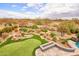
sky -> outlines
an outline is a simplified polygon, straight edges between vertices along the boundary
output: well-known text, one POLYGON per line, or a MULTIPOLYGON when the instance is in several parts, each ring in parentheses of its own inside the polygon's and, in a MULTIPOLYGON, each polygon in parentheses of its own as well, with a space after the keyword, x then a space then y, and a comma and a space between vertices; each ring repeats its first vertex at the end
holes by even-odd
POLYGON ((79 4, 77 3, 0 3, 0 18, 62 18, 67 17, 65 18, 72 17, 79 17, 79 4))

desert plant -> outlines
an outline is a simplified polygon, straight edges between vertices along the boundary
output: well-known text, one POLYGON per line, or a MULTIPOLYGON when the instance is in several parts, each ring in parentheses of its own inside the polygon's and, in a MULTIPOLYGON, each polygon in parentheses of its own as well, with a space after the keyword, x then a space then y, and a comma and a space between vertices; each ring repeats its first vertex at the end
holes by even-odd
POLYGON ((37 29, 38 28, 37 25, 34 25, 30 27, 33 29, 37 29))
POLYGON ((47 32, 49 30, 45 29, 42 29, 43 32, 47 32))
POLYGON ((2 30, 0 30, 0 37, 2 34, 2 30))
POLYGON ((26 28, 21 28, 20 30, 24 32, 28 31, 27 30, 26 28))
POLYGON ((79 33, 76 34, 77 38, 79 38, 79 33))
POLYGON ((52 41, 56 42, 57 38, 54 36, 52 40, 52 41))
POLYGON ((69 41, 67 40, 73 40, 70 38, 66 38, 68 39, 60 39, 63 41, 60 43, 65 44, 67 42, 69 41))
POLYGON ((52 32, 50 35, 51 35, 51 37, 57 36, 56 35, 56 34, 52 32))
POLYGON ((10 27, 6 27, 1 31, 6 32, 11 32, 12 30, 12 28, 10 27))
POLYGON ((36 39, 41 41, 41 44, 47 43, 48 42, 44 39, 43 39, 38 35, 34 35, 32 38, 36 39))
POLYGON ((38 25, 42 25, 42 22, 41 21, 37 21, 36 24, 38 25))
POLYGON ((69 34, 78 32, 78 24, 74 23, 76 22, 70 21, 72 22, 68 21, 63 21, 65 22, 61 22, 58 27, 58 31, 60 31, 62 35, 62 32, 64 36, 64 32, 65 33, 69 34))

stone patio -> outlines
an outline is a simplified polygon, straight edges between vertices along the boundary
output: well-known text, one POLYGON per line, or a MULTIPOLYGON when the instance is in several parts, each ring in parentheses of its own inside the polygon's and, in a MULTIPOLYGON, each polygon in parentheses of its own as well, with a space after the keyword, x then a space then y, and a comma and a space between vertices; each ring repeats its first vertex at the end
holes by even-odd
POLYGON ((38 56, 78 56, 79 54, 79 49, 78 48, 74 51, 69 51, 63 50, 57 47, 53 47, 49 49, 48 49, 44 51, 43 51, 39 48, 36 50, 35 55, 38 56))

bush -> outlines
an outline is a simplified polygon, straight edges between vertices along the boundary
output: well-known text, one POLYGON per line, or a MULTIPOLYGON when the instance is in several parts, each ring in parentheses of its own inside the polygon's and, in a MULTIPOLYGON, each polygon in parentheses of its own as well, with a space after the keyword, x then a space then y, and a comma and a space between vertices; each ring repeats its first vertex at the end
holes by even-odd
POLYGON ((36 39, 41 41, 41 44, 47 43, 47 41, 46 40, 41 38, 40 36, 36 35, 35 34, 32 38, 36 39))
POLYGON ((28 31, 27 30, 26 28, 21 28, 20 30, 24 32, 28 31))
POLYGON ((79 33, 79 28, 77 28, 76 31, 76 33, 79 33))
POLYGON ((41 21, 37 21, 36 25, 37 24, 38 25, 42 25, 42 22, 41 21))
POLYGON ((12 40, 11 41, 12 37, 7 38, 9 39, 5 39, 7 40, 3 42, 0 44, 0 48, 1 47, 10 43, 11 43, 15 42, 12 40))
POLYGON ((3 30, 0 30, 0 34, 1 36, 3 32, 1 31, 3 30))
POLYGON ((50 35, 51 35, 51 37, 57 36, 56 35, 56 34, 52 32, 50 35))
POLYGON ((49 30, 45 29, 42 29, 43 32, 47 32, 49 30))
POLYGON ((78 29, 79 25, 72 21, 65 21, 63 22, 62 22, 59 24, 58 31, 69 34, 78 32, 78 29))
POLYGON ((57 42, 55 41, 58 39, 54 36, 52 40, 53 41, 57 42))
POLYGON ((37 29, 38 28, 37 25, 34 25, 30 27, 33 29, 37 29))
POLYGON ((5 27, 3 30, 3 32, 11 32, 12 30, 12 28, 10 27, 5 27))
POLYGON ((66 38, 68 39, 62 39, 62 42, 60 43, 65 44, 67 42, 69 41, 67 40, 73 40, 70 38, 66 38))
POLYGON ((76 34, 77 38, 79 38, 79 33, 76 34))
POLYGON ((9 26, 11 27, 6 27, 1 30, 0 31, 0 35, 5 32, 9 33, 10 32, 16 28, 18 27, 16 26, 9 26))

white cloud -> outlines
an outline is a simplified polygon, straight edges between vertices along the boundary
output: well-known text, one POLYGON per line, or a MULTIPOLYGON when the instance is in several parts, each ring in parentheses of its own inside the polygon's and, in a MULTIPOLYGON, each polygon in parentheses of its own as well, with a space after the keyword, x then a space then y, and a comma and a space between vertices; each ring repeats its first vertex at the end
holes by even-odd
POLYGON ((23 11, 27 10, 25 9, 29 7, 25 6, 24 6, 20 9, 23 11))
POLYGON ((10 11, 4 10, 0 10, 0 18, 19 18, 17 19, 26 18, 35 18, 39 16, 37 15, 36 15, 30 12, 21 13, 10 11))
POLYGON ((27 9, 23 8, 20 10, 24 11, 27 9))
POLYGON ((10 11, 4 10, 0 10, 0 18, 26 18, 26 15, 24 14, 19 13, 10 11))
POLYGON ((43 3, 27 3, 27 5, 26 3, 27 7, 35 7, 33 8, 38 9, 38 7, 42 7, 43 5, 43 3))
POLYGON ((14 5, 10 5, 13 7, 17 7, 17 5, 13 4, 14 5))
POLYGON ((28 8, 29 7, 32 7, 38 5, 35 3, 36 4, 32 3, 27 3, 28 8))
MULTIPOLYGON (((40 8, 38 7, 42 7, 42 3, 28 3, 24 6, 23 6, 21 10, 25 12, 23 12, 23 14, 27 14, 27 17, 30 18, 36 18, 40 16, 38 15, 40 8), (32 7, 31 11, 25 11, 28 7, 29 8, 30 7, 32 7), (35 12, 33 12, 34 10, 35 12), (32 9, 33 9, 33 10, 32 11, 32 9), (37 11, 35 11, 35 10, 36 10, 37 11)), ((41 14, 41 13, 40 12, 40 14, 41 14)))
POLYGON ((25 9, 29 7, 25 6, 21 7, 24 8, 25 8, 25 9))
POLYGON ((33 19, 38 17, 40 16, 32 12, 27 11, 29 12, 25 12, 22 14, 26 14, 27 19, 28 18, 32 18, 33 19))
MULTIPOLYGON (((39 13, 38 14, 34 12, 28 11, 27 11, 23 13, 21 12, 22 13, 18 12, 20 13, 10 11, 2 10, 0 10, 0 17, 5 17, 9 18, 7 17, 12 18, 10 17, 15 18, 38 18, 36 17, 45 18, 50 18, 51 16, 51 18, 55 17, 59 17, 57 16, 61 17, 65 16, 64 15, 66 16, 67 14, 67 17, 71 16, 72 13, 72 16, 79 15, 78 12, 78 8, 79 9, 77 4, 72 4, 64 3, 66 4, 62 3, 64 4, 60 3, 62 4, 58 3, 53 3, 47 4, 41 8, 39 10, 38 8, 37 4, 35 2, 35 4, 33 3, 29 3, 31 4, 27 4, 27 6, 23 6, 21 10, 25 11, 28 7, 33 7, 38 9, 38 10, 35 10, 39 13), (75 12, 73 12, 74 10, 75 12), (76 11, 76 10, 77 10, 77 11, 76 11), (62 15, 63 15, 63 16, 62 16, 62 15)), ((41 5, 42 4, 38 4, 40 7, 41 5)))
POLYGON ((77 9, 72 7, 76 7, 76 4, 67 4, 69 3, 65 4, 67 3, 63 4, 65 3, 61 4, 63 3, 59 4, 61 3, 57 4, 59 3, 56 3, 52 4, 45 4, 47 5, 39 10, 43 12, 42 13, 40 17, 46 17, 50 14, 52 13, 52 14, 56 13, 59 14, 68 12, 76 10, 77 9))

